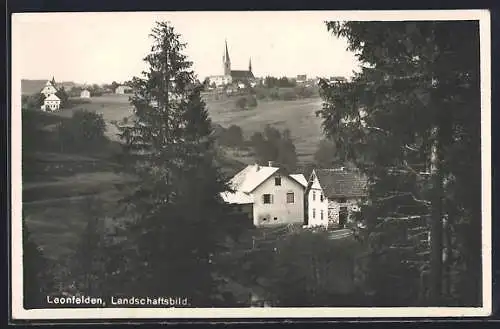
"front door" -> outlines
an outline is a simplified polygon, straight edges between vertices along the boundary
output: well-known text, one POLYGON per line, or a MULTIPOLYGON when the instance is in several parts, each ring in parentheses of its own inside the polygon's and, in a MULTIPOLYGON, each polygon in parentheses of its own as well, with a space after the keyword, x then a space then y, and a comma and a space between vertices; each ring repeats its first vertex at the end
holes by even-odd
POLYGON ((339 214, 339 228, 345 228, 345 226, 347 222, 348 212, 347 207, 340 207, 339 214))

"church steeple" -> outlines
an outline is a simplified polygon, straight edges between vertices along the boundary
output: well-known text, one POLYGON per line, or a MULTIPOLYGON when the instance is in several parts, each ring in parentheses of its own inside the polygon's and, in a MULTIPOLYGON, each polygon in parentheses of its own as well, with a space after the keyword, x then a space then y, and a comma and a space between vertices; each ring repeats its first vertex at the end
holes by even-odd
POLYGON ((227 41, 226 39, 225 41, 225 62, 229 62, 230 64, 230 59, 228 50, 227 41))
POLYGON ((226 39, 225 41, 225 52, 223 65, 224 67, 224 75, 231 75, 231 63, 228 50, 227 41, 226 39))
POLYGON ((252 68, 251 57, 249 60, 249 72, 252 72, 252 68))

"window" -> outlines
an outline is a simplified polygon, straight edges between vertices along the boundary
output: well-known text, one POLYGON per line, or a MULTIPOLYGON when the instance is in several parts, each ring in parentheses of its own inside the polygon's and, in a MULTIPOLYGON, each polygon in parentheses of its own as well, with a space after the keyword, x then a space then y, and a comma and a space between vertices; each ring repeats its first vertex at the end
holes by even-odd
POLYGON ((264 194, 263 197, 263 203, 266 204, 271 204, 272 202, 272 195, 270 194, 264 194))
POLYGON ((294 193, 292 192, 288 192, 286 196, 287 202, 288 203, 294 203, 294 193))
POLYGON ((346 198, 344 196, 343 198, 339 198, 338 202, 341 203, 345 203, 346 202, 346 198))
POLYGON ((315 216, 316 212, 314 208, 312 210, 312 217, 315 218, 315 216))
POLYGON ((274 221, 277 221, 279 219, 276 217, 274 217, 274 221))
POLYGON ((313 201, 317 200, 316 199, 316 194, 314 190, 312 195, 313 197, 313 201))
POLYGON ((324 201, 324 197, 322 193, 320 195, 320 201, 323 202, 324 201))
POLYGON ((322 209, 320 212, 320 219, 323 220, 324 218, 324 213, 322 209))
POLYGON ((275 186, 281 186, 281 177, 277 176, 279 177, 275 177, 275 186))

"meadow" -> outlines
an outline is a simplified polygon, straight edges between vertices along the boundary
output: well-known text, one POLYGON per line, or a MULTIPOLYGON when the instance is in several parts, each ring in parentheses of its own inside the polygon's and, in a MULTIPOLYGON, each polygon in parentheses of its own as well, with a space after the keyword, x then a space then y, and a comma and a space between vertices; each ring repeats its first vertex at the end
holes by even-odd
MULTIPOLYGON (((237 125, 241 127, 246 139, 256 132, 262 132, 264 127, 268 124, 280 129, 289 129, 297 151, 299 162, 303 163, 311 161, 319 142, 322 138, 321 118, 316 117, 315 112, 321 109, 322 103, 320 97, 290 101, 279 100, 275 101, 260 100, 256 108, 248 110, 237 109, 235 105, 236 97, 216 100, 212 97, 204 97, 212 121, 227 128, 231 125, 237 125)), ((70 117, 75 109, 84 109, 102 114, 108 124, 107 131, 108 137, 113 140, 117 139, 117 130, 111 123, 132 115, 132 108, 129 102, 129 95, 111 95, 92 98, 86 103, 78 104, 72 108, 61 111, 57 115, 70 117)), ((246 163, 245 159, 241 160, 246 163)))
MULTIPOLYGON (((96 196, 103 204, 109 217, 113 216, 120 194, 114 185, 125 182, 125 177, 115 174, 111 154, 106 155, 59 153, 50 145, 40 145, 36 151, 23 150, 23 213, 29 228, 33 230, 35 240, 45 251, 47 256, 53 259, 59 259, 68 253, 77 241, 85 225, 86 200, 90 196, 96 196)), ((267 123, 283 130, 288 127, 292 134, 300 161, 305 162, 310 160, 321 137, 320 119, 315 116, 315 111, 321 107, 320 98, 291 101, 260 101, 256 109, 248 110, 236 110, 234 98, 218 100, 206 98, 207 107, 213 121, 225 127, 235 124, 242 128, 246 138, 255 132, 262 131, 267 123)), ((87 100, 76 100, 72 107, 55 113, 44 114, 47 126, 54 126, 54 122, 70 118, 73 112, 79 109, 84 109, 102 114, 107 124, 107 137, 112 141, 118 141, 117 131, 112 122, 133 115, 128 95, 105 95, 87 100)), ((233 169, 227 172, 232 174, 254 160, 245 152, 227 148, 221 166, 233 169)))

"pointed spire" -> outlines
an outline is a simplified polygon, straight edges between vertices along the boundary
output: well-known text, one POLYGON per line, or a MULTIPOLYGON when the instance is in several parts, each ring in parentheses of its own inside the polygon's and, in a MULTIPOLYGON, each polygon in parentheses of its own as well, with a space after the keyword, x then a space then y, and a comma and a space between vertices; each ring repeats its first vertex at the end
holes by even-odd
POLYGON ((55 79, 53 75, 51 82, 55 87, 56 84, 55 79))
POLYGON ((249 72, 252 72, 252 67, 251 58, 250 56, 249 63, 249 72))
POLYGON ((230 62, 230 59, 228 51, 227 40, 225 40, 225 60, 226 62, 230 62))

